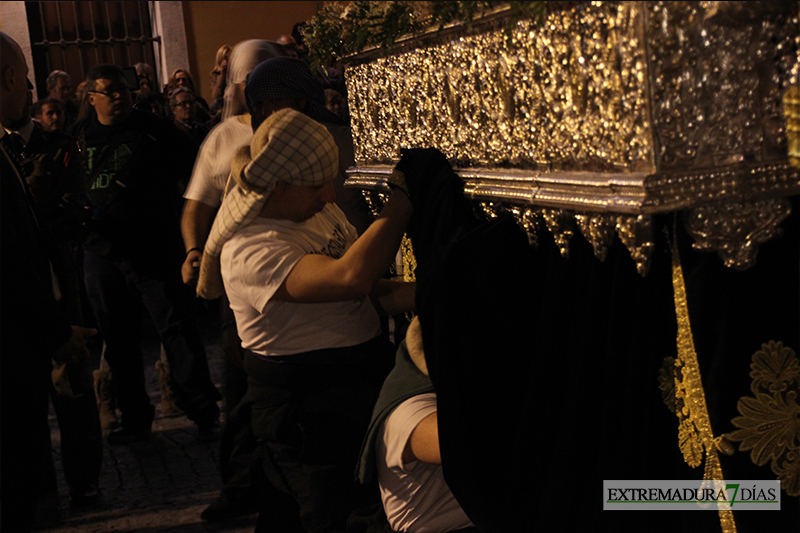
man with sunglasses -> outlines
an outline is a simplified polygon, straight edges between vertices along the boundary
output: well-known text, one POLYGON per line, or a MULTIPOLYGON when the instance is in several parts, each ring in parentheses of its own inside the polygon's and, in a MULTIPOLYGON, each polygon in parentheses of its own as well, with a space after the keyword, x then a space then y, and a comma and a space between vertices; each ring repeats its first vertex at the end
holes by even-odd
POLYGON ((84 273, 88 298, 107 348, 105 356, 113 373, 122 424, 107 437, 110 444, 123 444, 145 437, 150 433, 154 412, 145 384, 141 345, 141 303, 145 307, 158 333, 170 363, 173 390, 179 399, 176 403, 198 427, 198 437, 213 438, 219 429, 217 401, 222 398, 211 381, 205 351, 196 325, 191 317, 191 293, 183 284, 178 270, 183 260, 183 246, 179 230, 180 187, 190 176, 196 151, 187 137, 179 132, 172 123, 133 108, 131 93, 122 70, 113 65, 99 65, 87 74, 88 102, 94 112, 70 130, 82 144, 88 198, 84 262, 84 273))

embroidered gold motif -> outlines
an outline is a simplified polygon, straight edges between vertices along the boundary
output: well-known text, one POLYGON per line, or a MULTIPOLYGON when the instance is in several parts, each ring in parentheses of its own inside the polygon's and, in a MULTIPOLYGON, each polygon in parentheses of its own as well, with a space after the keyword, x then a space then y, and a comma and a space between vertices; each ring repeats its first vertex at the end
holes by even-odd
MULTIPOLYGON (((673 382, 675 413, 679 420, 679 446, 687 464, 694 468, 702 464, 703 442, 700 435, 700 430, 694 415, 694 412, 689 403, 692 399, 692 395, 686 388, 694 385, 688 385, 684 377, 684 362, 680 356, 680 334, 679 337, 679 358, 674 361, 673 382)), ((693 399, 697 404, 697 397, 693 399)))
POLYGON ((784 115, 786 120, 786 133, 788 144, 787 150, 790 163, 795 167, 800 166, 800 90, 797 85, 792 84, 784 93, 783 102, 784 115))
MULTIPOLYGON (((404 234, 401 243, 401 247, 403 267, 403 282, 412 282, 416 281, 416 272, 417 264, 413 249, 412 241, 407 234, 404 234)), ((410 324, 416 314, 414 311, 405 313, 406 318, 410 324)))
POLYGON ((786 453, 784 459, 773 461, 771 468, 781 482, 781 487, 789 494, 793 496, 800 496, 800 461, 798 461, 798 449, 786 453))
POLYGON ((417 264, 413 249, 412 242, 408 236, 404 234, 401 244, 403 267, 403 280, 406 282, 416 281, 416 277, 415 272, 417 264))
MULTIPOLYGON (((699 466, 705 454, 704 480, 720 480, 724 479, 710 422, 697 356, 694 345, 688 309, 686 290, 676 240, 672 239, 672 264, 674 297, 678 328, 677 346, 678 356, 675 362, 675 384, 676 414, 679 419, 679 445, 687 464, 693 467, 699 466)), ((736 527, 732 511, 728 510, 718 510, 723 533, 736 533, 736 527)))
POLYGON ((676 372, 675 361, 674 357, 666 357, 659 372, 658 380, 660 389, 662 393, 662 400, 671 412, 676 413, 677 409, 677 400, 675 390, 675 376, 676 372))
POLYGON ((800 496, 800 406, 798 402, 798 387, 800 383, 800 362, 791 348, 786 347, 780 342, 770 341, 752 356, 750 375, 753 379, 751 387, 754 397, 744 397, 739 400, 737 408, 741 416, 734 418, 731 423, 738 429, 727 436, 730 440, 739 442, 740 451, 750 451, 751 460, 759 467, 771 462, 771 468, 781 482, 781 486, 790 496, 800 496))
POLYGON ((736 450, 732 443, 726 435, 722 435, 714 438, 714 443, 718 451, 732 457, 736 450))
POLYGON ((752 357, 751 371, 750 375, 753 379, 751 386, 752 392, 777 393, 786 391, 794 384, 795 391, 800 381, 800 362, 791 348, 785 347, 780 342, 770 341, 769 343, 762 345, 762 349, 755 353, 752 357))
POLYGON ((698 437, 698 433, 697 429, 689 419, 680 419, 678 436, 679 446, 686 462, 694 469, 702 464, 703 452, 703 446, 701 441, 698 437))

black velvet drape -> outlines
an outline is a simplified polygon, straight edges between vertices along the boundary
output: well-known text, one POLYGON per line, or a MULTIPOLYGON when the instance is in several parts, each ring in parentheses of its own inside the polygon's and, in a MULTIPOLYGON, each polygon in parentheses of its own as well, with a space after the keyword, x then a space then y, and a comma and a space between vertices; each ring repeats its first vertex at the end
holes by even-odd
MULTIPOLYGON (((702 479, 702 467, 689 468, 678 449, 678 419, 664 404, 657 380, 665 357, 675 357, 677 329, 672 284, 670 233, 677 226, 696 346, 715 435, 732 431, 738 397, 749 395, 750 356, 766 341, 779 340, 797 350, 800 345, 800 253, 797 206, 781 237, 762 245, 756 266, 742 273, 723 266, 717 254, 701 254, 690 249, 691 239, 669 215, 656 217, 656 246, 648 276, 639 276, 627 250, 617 239, 603 263, 595 258, 590 244, 580 235, 572 239, 569 259, 562 258, 549 232, 540 230, 538 247, 532 248, 510 215, 487 221, 478 218, 461 193, 461 183, 439 152, 432 150, 408 150, 398 166, 406 174, 415 211, 409 230, 417 261, 417 303, 431 378, 437 391, 443 467, 447 483, 472 520, 484 532, 550 531, 666 531, 699 532, 720 531, 719 516, 713 511, 602 511, 603 479, 702 479)), ((781 512, 735 512, 739 533, 797 531, 800 524, 797 500, 784 494, 781 512)), ((727 479, 775 479, 768 466, 755 467, 745 451, 721 459, 727 479)))

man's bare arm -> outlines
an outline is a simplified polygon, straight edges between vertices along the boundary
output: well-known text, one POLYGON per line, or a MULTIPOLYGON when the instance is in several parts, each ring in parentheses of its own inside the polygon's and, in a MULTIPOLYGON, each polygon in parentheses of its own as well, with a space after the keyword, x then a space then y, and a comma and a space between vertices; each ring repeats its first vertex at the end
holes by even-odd
POLYGON ((412 206, 406 195, 400 191, 394 191, 378 219, 355 242, 341 258, 337 259, 317 254, 309 254, 300 259, 272 298, 281 301, 312 303, 361 299, 369 295, 394 258, 399 247, 405 228, 412 214, 412 206))
POLYGON ((434 412, 420 422, 414 430, 409 440, 403 453, 402 459, 404 463, 408 463, 417 460, 427 463, 434 464, 441 464, 441 458, 438 433, 438 415, 434 412))
POLYGON ((376 284, 373 290, 370 294, 371 301, 379 314, 388 316, 413 311, 415 307, 415 303, 416 283, 392 280, 380 279, 376 284))
POLYGON ((181 270, 182 277, 185 284, 196 284, 199 273, 199 263, 202 257, 202 251, 212 226, 217 208, 195 200, 186 199, 181 219, 181 230, 186 250, 193 250, 187 254, 181 270))

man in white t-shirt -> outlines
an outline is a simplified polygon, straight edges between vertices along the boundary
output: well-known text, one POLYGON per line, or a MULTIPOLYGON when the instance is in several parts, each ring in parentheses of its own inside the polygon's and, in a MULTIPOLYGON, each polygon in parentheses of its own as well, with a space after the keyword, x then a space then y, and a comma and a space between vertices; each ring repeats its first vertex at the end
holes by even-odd
POLYGON ((282 45, 269 41, 253 39, 238 43, 232 50, 229 63, 223 119, 207 136, 198 153, 190 182, 184 194, 185 202, 181 220, 181 230, 187 252, 182 271, 183 283, 192 284, 197 282, 198 268, 203 246, 210 230, 216 211, 220 206, 230 171, 231 159, 236 148, 249 144, 253 136, 251 117, 247 109, 244 92, 247 77, 258 64, 270 58, 285 56, 287 52, 282 45))
POLYGON ((359 237, 336 204, 333 181, 339 172, 337 144, 326 128, 306 115, 291 108, 265 112, 276 103, 267 101, 255 112, 263 119, 249 147, 237 149, 231 165, 232 186, 226 195, 205 246, 197 290, 203 298, 215 298, 225 291, 235 314, 238 332, 247 351, 244 362, 248 377, 248 392, 243 402, 251 407, 253 429, 264 454, 264 470, 271 483, 295 499, 303 527, 307 532, 342 531, 349 511, 367 502, 351 475, 380 385, 391 366, 391 345, 382 339, 377 309, 393 314, 413 309, 415 284, 390 282, 381 278, 393 260, 412 211, 400 172, 390 180, 402 190, 393 192, 379 218, 359 237))
POLYGON ((235 149, 251 142, 253 130, 264 118, 258 118, 266 101, 273 110, 289 107, 299 110, 325 126, 334 138, 339 152, 339 171, 334 183, 337 204, 361 235, 372 219, 365 200, 359 191, 344 188, 345 170, 354 164, 354 148, 350 129, 340 118, 325 108, 324 89, 304 62, 286 57, 286 53, 280 45, 268 41, 250 40, 236 45, 231 54, 224 118, 223 122, 211 131, 199 152, 190 183, 184 195, 186 201, 181 223, 187 253, 182 269, 183 281, 188 284, 196 283, 203 245, 208 235, 214 215, 221 202, 230 171, 230 160, 235 149), (246 79, 250 79, 250 85, 261 89, 252 92, 248 103, 244 94, 246 79), (254 106, 255 127, 247 106, 254 106))
MULTIPOLYGON (((268 59, 285 56, 287 52, 281 44, 265 40, 251 39, 236 44, 231 52, 227 75, 222 122, 212 129, 201 146, 193 170, 191 180, 184 194, 185 201, 181 219, 181 229, 187 255, 180 271, 185 284, 196 285, 202 251, 217 210, 221 204, 231 167, 231 160, 237 147, 249 145, 253 137, 251 118, 246 106, 244 91, 247 77, 257 65, 268 59)), ((212 522, 252 514, 265 506, 263 491, 268 490, 261 474, 261 461, 256 448, 257 444, 250 428, 249 413, 233 410, 247 391, 247 378, 242 366, 242 353, 232 313, 225 300, 222 306, 223 349, 226 356, 224 372, 225 423, 220 440, 220 473, 223 485, 219 498, 210 504, 201 514, 202 519, 212 522)))
MULTIPOLYGON (((252 39, 237 43, 231 52, 227 76, 223 120, 207 136, 198 153, 190 182, 184 194, 185 201, 181 219, 181 231, 187 253, 181 271, 184 283, 192 285, 196 284, 203 247, 220 204, 230 172, 232 155, 239 146, 248 146, 253 136, 251 120, 244 97, 246 78, 257 65, 268 59, 286 55, 285 47, 277 43, 264 40, 252 39)), ((247 378, 241 364, 242 354, 232 314, 225 301, 222 307, 223 349, 226 356, 224 372, 225 423, 220 439, 220 472, 223 484, 219 498, 202 511, 201 518, 211 522, 255 513, 262 506, 264 483, 255 439, 250 429, 249 416, 246 412, 239 416, 233 410, 245 394, 247 387, 247 378)))

